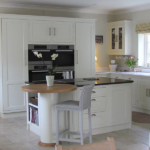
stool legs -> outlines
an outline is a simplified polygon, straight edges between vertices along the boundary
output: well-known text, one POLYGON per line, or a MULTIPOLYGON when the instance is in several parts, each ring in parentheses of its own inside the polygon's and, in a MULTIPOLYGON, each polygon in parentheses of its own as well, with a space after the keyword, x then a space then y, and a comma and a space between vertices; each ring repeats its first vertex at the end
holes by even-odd
POLYGON ((92 143, 92 130, 91 127, 92 129, 91 124, 91 108, 88 108, 88 112, 89 122, 89 143, 92 143))
POLYGON ((69 129, 68 135, 69 140, 70 138, 70 111, 68 111, 68 131, 69 129))
POLYGON ((79 112, 79 116, 80 130, 80 137, 81 145, 83 145, 83 116, 82 111, 79 112))
POLYGON ((58 127, 59 123, 58 116, 58 111, 59 110, 55 109, 55 113, 56 125, 56 145, 59 145, 59 138, 58 140, 59 136, 59 131, 58 133, 59 129, 59 125, 58 127))

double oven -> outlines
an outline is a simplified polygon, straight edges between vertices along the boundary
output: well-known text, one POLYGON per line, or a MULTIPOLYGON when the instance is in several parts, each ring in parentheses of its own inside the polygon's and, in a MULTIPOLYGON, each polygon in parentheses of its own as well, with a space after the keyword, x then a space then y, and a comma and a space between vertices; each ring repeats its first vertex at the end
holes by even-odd
POLYGON ((28 55, 29 81, 34 83, 39 82, 43 83, 46 82, 46 75, 48 71, 49 67, 50 69, 55 66, 56 66, 55 71, 56 72, 54 76, 55 76, 55 80, 64 78, 63 74, 65 73, 63 72, 72 72, 73 74, 72 78, 74 78, 74 46, 72 45, 43 45, 35 44, 37 45, 29 44, 28 47, 28 55), (42 58, 39 58, 35 56, 33 52, 35 52, 35 51, 42 54, 42 58), (51 55, 53 54, 58 54, 58 57, 54 60, 52 60, 51 55))

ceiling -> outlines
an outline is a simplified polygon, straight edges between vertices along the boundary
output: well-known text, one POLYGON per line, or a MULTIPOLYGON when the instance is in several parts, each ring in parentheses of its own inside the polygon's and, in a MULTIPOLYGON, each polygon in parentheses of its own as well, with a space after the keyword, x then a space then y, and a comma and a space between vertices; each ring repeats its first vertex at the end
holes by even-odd
POLYGON ((0 0, 0 7, 5 7, 24 8, 45 9, 54 10, 69 11, 73 11, 89 13, 96 13, 100 14, 102 13, 106 14, 110 13, 114 14, 121 13, 136 11, 147 9, 150 9, 150 0, 0 0))

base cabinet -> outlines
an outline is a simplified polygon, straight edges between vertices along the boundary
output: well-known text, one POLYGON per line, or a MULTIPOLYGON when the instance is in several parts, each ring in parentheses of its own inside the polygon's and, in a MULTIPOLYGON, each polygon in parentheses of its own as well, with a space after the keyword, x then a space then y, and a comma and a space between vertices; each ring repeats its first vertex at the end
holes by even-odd
POLYGON ((127 86, 123 85, 125 86, 113 86, 112 91, 111 89, 112 94, 111 92, 112 102, 112 125, 122 124, 126 123, 130 123, 131 121, 131 86, 127 86))

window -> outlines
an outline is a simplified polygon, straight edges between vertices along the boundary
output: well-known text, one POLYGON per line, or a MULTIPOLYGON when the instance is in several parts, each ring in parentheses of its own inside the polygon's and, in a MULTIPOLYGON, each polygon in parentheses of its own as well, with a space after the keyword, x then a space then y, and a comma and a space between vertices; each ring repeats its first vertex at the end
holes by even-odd
POLYGON ((139 60, 138 62, 138 66, 141 66, 150 67, 150 34, 139 34, 138 37, 138 56, 139 60))

